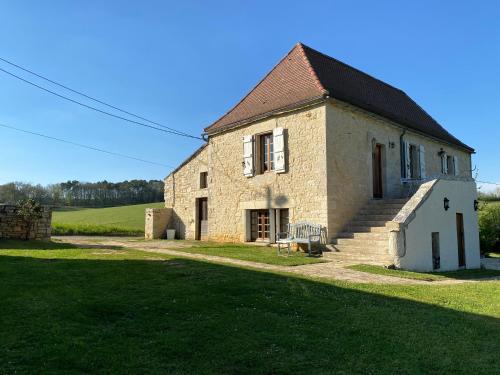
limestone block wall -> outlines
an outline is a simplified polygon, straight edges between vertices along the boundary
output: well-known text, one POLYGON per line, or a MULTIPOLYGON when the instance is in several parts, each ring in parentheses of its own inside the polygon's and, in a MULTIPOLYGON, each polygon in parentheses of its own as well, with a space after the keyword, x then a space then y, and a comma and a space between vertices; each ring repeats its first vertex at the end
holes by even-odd
MULTIPOLYGON (((400 137, 405 130, 390 121, 339 101, 331 100, 326 104, 328 179, 328 230, 331 236, 343 230, 345 226, 367 202, 373 195, 372 158, 373 143, 382 144, 383 182, 384 197, 391 198, 405 197, 408 193, 408 188, 401 183, 401 160, 400 137)), ((441 160, 438 154, 441 148, 449 154, 457 156, 459 163, 459 175, 463 177, 471 177, 471 163, 470 154, 462 149, 407 130, 402 138, 411 143, 420 144, 425 147, 426 178, 434 178, 441 175, 441 160)))
MULTIPOLYGON (((0 239, 25 239, 27 226, 17 214, 17 205, 0 204, 0 239)), ((38 240, 50 240, 51 234, 51 224, 52 212, 50 206, 44 206, 43 209, 42 216, 35 224, 29 235, 29 239, 38 240)))
POLYGON ((244 241, 247 235, 246 230, 245 210, 254 209, 288 208, 291 222, 306 220, 326 226, 328 221, 327 212, 326 153, 325 105, 317 105, 256 122, 221 134, 211 136, 209 140, 209 188, 208 192, 209 222, 209 236, 211 240, 230 241, 244 241), (243 173, 243 136, 252 135, 270 132, 277 127, 284 127, 286 158, 286 173, 269 172, 246 178, 243 173))
MULTIPOLYGON (((200 173, 208 171, 208 146, 206 146, 165 179, 165 190, 164 199, 166 208, 172 208, 172 214, 169 225, 172 229, 176 229, 176 237, 183 239, 194 239, 196 234, 196 198, 208 197, 208 188, 200 189, 200 173)), ((209 173, 208 179, 208 183, 210 187, 211 177, 209 173)))
POLYGON ((155 239, 164 238, 170 222, 172 217, 173 209, 171 208, 149 208, 145 210, 145 239, 155 239))

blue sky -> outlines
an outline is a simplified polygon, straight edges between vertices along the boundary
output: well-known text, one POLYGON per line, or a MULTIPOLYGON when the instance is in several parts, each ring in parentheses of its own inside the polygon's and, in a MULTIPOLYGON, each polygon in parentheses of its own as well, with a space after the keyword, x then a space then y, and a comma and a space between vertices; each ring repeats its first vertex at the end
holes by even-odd
MULTIPOLYGON (((0 17, 0 56, 111 103, 183 131, 196 134, 230 108, 299 41, 345 62, 404 90, 452 133, 477 150, 472 163, 478 168, 480 180, 500 182, 500 73, 500 3, 484 1, 411 1, 356 1, 282 1, 149 1, 135 2, 87 0, 83 2, 53 1, 48 2, 3 1, 0 17)), ((133 126, 74 105, 31 87, 0 72, 0 122, 94 146, 175 166, 190 154, 201 142, 133 126)), ((0 183, 16 180, 46 184, 72 179, 91 181, 106 179, 112 181, 136 178, 162 179, 169 169, 85 150, 0 128, 0 183)), ((19 72, 4 63, 0 63, 1 68, 19 72)))

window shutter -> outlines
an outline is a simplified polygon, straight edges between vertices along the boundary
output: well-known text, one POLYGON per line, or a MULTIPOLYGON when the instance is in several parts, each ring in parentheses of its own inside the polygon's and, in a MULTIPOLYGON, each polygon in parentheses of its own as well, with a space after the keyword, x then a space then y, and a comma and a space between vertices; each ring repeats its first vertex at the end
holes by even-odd
POLYGON ((254 139, 253 135, 243 136, 243 150, 244 172, 244 176, 248 177, 252 177, 254 174, 254 159, 253 155, 254 147, 253 148, 254 143, 254 139))
POLYGON ((411 173, 410 154, 410 146, 409 142, 405 141, 404 142, 404 158, 405 174, 405 178, 412 178, 411 173))
POLYGON ((284 129, 280 127, 273 130, 273 159, 274 169, 276 173, 284 173, 286 169, 285 162, 285 150, 284 133, 284 129))
POLYGON ((443 153, 441 157, 442 169, 442 173, 444 174, 448 174, 447 160, 447 156, 446 153, 443 153))
POLYGON ((426 177, 426 173, 425 154, 425 148, 423 145, 419 145, 419 159, 420 173, 420 177, 421 179, 425 179, 426 177))
POLYGON ((454 175, 457 176, 459 175, 458 160, 457 156, 453 156, 453 163, 454 171, 454 175))

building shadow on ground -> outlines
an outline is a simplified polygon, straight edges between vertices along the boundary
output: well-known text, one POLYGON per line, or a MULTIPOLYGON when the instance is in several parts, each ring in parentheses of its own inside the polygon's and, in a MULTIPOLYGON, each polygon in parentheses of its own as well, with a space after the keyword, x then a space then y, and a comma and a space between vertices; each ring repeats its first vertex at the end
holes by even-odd
POLYGON ((382 286, 327 282, 178 258, 156 261, 146 260, 54 259, 50 262, 40 258, 0 256, 0 291, 2 331, 0 342, 0 373, 86 373, 91 373, 226 374, 435 373, 500 373, 499 358, 500 320, 494 317, 462 311, 477 308, 468 296, 462 305, 459 294, 487 293, 487 283, 452 286, 382 286), (415 302, 415 298, 425 298, 429 303, 415 302), (445 288, 455 288, 448 294, 445 288))

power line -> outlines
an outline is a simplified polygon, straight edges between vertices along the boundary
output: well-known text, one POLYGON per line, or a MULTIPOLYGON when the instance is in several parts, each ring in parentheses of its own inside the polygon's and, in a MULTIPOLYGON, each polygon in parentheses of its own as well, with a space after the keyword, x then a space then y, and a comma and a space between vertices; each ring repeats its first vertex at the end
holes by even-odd
POLYGON ((0 127, 2 127, 13 130, 53 140, 69 144, 83 148, 92 150, 112 155, 126 158, 146 163, 164 167, 171 168, 175 168, 175 167, 168 165, 131 156, 127 155, 106 150, 99 148, 78 143, 64 139, 59 138, 39 133, 30 131, 12 126, 0 123, 0 127))
POLYGON ((203 138, 187 134, 182 133, 178 131, 161 128, 123 117, 97 108, 83 103, 60 94, 53 91, 21 77, 2 68, 0 68, 0 72, 1 71, 7 74, 28 84, 61 98, 73 103, 98 112, 121 120, 134 124, 153 129, 163 132, 195 139, 203 140, 203 138))
POLYGON ((80 91, 73 89, 65 85, 48 78, 44 76, 29 69, 25 68, 6 59, 0 57, 0 60, 17 68, 35 76, 69 91, 101 104, 126 114, 161 127, 175 132, 187 136, 191 136, 186 133, 169 127, 144 117, 125 110, 105 102, 99 99, 93 97, 80 91))
POLYGON ((476 182, 482 183, 485 184, 500 186, 500 183, 490 182, 476 180, 476 182))

